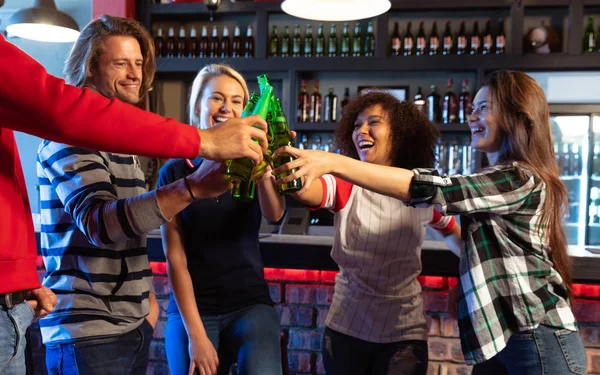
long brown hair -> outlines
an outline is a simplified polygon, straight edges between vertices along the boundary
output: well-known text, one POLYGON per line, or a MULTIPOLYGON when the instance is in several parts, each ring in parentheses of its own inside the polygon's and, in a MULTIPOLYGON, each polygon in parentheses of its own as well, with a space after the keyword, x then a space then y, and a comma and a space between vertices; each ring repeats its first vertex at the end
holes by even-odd
POLYGON ((527 166, 540 179, 544 182, 546 195, 540 224, 546 226, 549 230, 550 259, 563 280, 570 298, 572 280, 570 259, 567 252, 567 245, 562 223, 567 205, 567 191, 561 180, 554 153, 549 109, 545 94, 537 82, 525 73, 514 71, 497 71, 490 74, 484 79, 483 86, 487 86, 491 99, 491 111, 495 118, 503 140, 499 158, 499 162, 517 161, 527 166))
POLYGON ((140 87, 140 100, 144 98, 152 86, 155 70, 155 50, 152 38, 148 32, 139 22, 132 19, 102 15, 97 19, 90 22, 82 31, 72 48, 63 72, 66 82, 79 87, 86 86, 88 74, 93 68, 97 67, 98 61, 103 52, 103 45, 106 38, 113 36, 127 36, 135 38, 140 46, 143 58, 142 70, 143 74, 140 87))
POLYGON ((352 139, 355 122, 360 113, 366 109, 379 104, 389 117, 390 128, 391 156, 392 166, 408 169, 434 167, 435 161, 435 149, 439 136, 439 130, 415 105, 409 102, 401 102, 389 93, 381 92, 372 92, 365 94, 359 95, 344 107, 340 123, 335 133, 335 138, 341 154, 358 159, 358 153, 352 139))

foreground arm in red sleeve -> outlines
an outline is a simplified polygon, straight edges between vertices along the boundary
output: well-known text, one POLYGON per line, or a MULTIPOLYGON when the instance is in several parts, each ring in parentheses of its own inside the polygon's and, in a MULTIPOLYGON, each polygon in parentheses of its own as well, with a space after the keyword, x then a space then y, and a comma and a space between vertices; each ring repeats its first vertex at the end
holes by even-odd
POLYGON ((6 128, 35 135, 45 139, 96 150, 167 158, 178 157, 193 158, 199 156, 217 161, 247 156, 258 162, 267 146, 265 121, 255 116, 230 120, 223 124, 206 130, 200 130, 140 109, 115 99, 108 99, 87 89, 79 89, 51 75, 36 61, 0 36, 0 127, 6 128), (260 140, 260 146, 253 142, 252 138, 260 140), (253 128, 254 123, 260 125, 261 129, 253 128))

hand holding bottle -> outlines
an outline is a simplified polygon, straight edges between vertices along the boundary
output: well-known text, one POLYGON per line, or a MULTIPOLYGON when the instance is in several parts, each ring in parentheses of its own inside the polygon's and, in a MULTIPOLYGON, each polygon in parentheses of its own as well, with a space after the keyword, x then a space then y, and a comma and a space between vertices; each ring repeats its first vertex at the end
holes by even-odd
POLYGON ((241 118, 233 118, 213 127, 203 130, 199 130, 201 137, 201 144, 199 156, 209 160, 222 161, 247 157, 251 159, 255 165, 259 165, 268 147, 267 134, 267 124, 265 120, 256 114, 241 118))
POLYGON ((195 198, 197 199, 214 198, 219 196, 232 188, 233 185, 226 174, 226 167, 225 163, 208 160, 203 160, 198 169, 192 174, 187 177, 191 189, 195 198))
POLYGON ((332 173, 335 162, 335 158, 340 156, 338 154, 317 150, 302 150, 289 146, 284 146, 274 151, 274 158, 284 154, 288 154, 294 157, 295 159, 280 166, 272 172, 276 176, 288 173, 288 171, 294 171, 283 178, 277 180, 277 184, 282 185, 299 178, 303 178, 303 187, 296 194, 301 194, 308 189, 312 181, 319 178, 325 174, 332 173))

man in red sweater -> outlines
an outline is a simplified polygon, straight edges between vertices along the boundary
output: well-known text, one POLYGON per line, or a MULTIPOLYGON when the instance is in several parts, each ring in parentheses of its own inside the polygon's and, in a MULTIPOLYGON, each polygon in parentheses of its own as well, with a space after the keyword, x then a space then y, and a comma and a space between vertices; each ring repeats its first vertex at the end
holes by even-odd
POLYGON ((27 193, 13 130, 24 132, 46 139, 93 149, 166 158, 193 158, 197 156, 218 161, 248 156, 256 163, 260 162, 267 147, 266 124, 259 116, 232 119, 210 129, 202 130, 139 109, 116 99, 108 99, 89 90, 76 88, 47 73, 43 67, 0 35, 0 208, 2 212, 0 230, 0 312, 5 318, 0 320, 0 335, 5 343, 0 345, 0 374, 19 374, 24 365, 25 330, 34 317, 40 317, 52 310, 57 298, 50 290, 41 287, 36 268, 36 245, 27 193), (251 139, 259 139, 260 145, 255 144, 251 139), (251 125, 260 124, 260 129, 251 125))

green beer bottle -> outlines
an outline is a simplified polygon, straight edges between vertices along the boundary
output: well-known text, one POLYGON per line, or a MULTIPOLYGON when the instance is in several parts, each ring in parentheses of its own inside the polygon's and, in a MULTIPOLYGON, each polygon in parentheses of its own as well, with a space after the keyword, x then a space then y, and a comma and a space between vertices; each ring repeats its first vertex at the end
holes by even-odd
POLYGON ((254 199, 255 189, 255 181, 247 181, 241 180, 238 184, 233 187, 231 191, 231 195, 233 199, 241 199, 245 201, 251 201, 254 199))
MULTIPOLYGON (((271 143, 270 148, 274 151, 279 148, 287 145, 295 147, 295 143, 290 135, 288 124, 280 102, 278 98, 274 98, 271 103, 272 117, 273 115, 272 128, 273 139, 271 143)), ((287 195, 302 189, 302 180, 299 178, 288 183, 278 186, 278 193, 281 195, 287 195)), ((273 159, 273 167, 274 169, 295 159, 295 157, 289 154, 282 154, 273 159)), ((281 179, 295 172, 296 168, 292 170, 281 174, 275 175, 276 179, 281 179)))
MULTIPOLYGON (((273 89, 271 86, 270 89, 266 89, 260 96, 252 108, 251 104, 257 95, 253 93, 253 95, 246 106, 241 117, 258 114, 264 119, 266 119, 268 113, 270 101, 272 96, 273 89)), ((240 158, 231 161, 228 166, 227 173, 231 179, 246 180, 250 180, 254 166, 252 160, 248 158, 240 158)))

